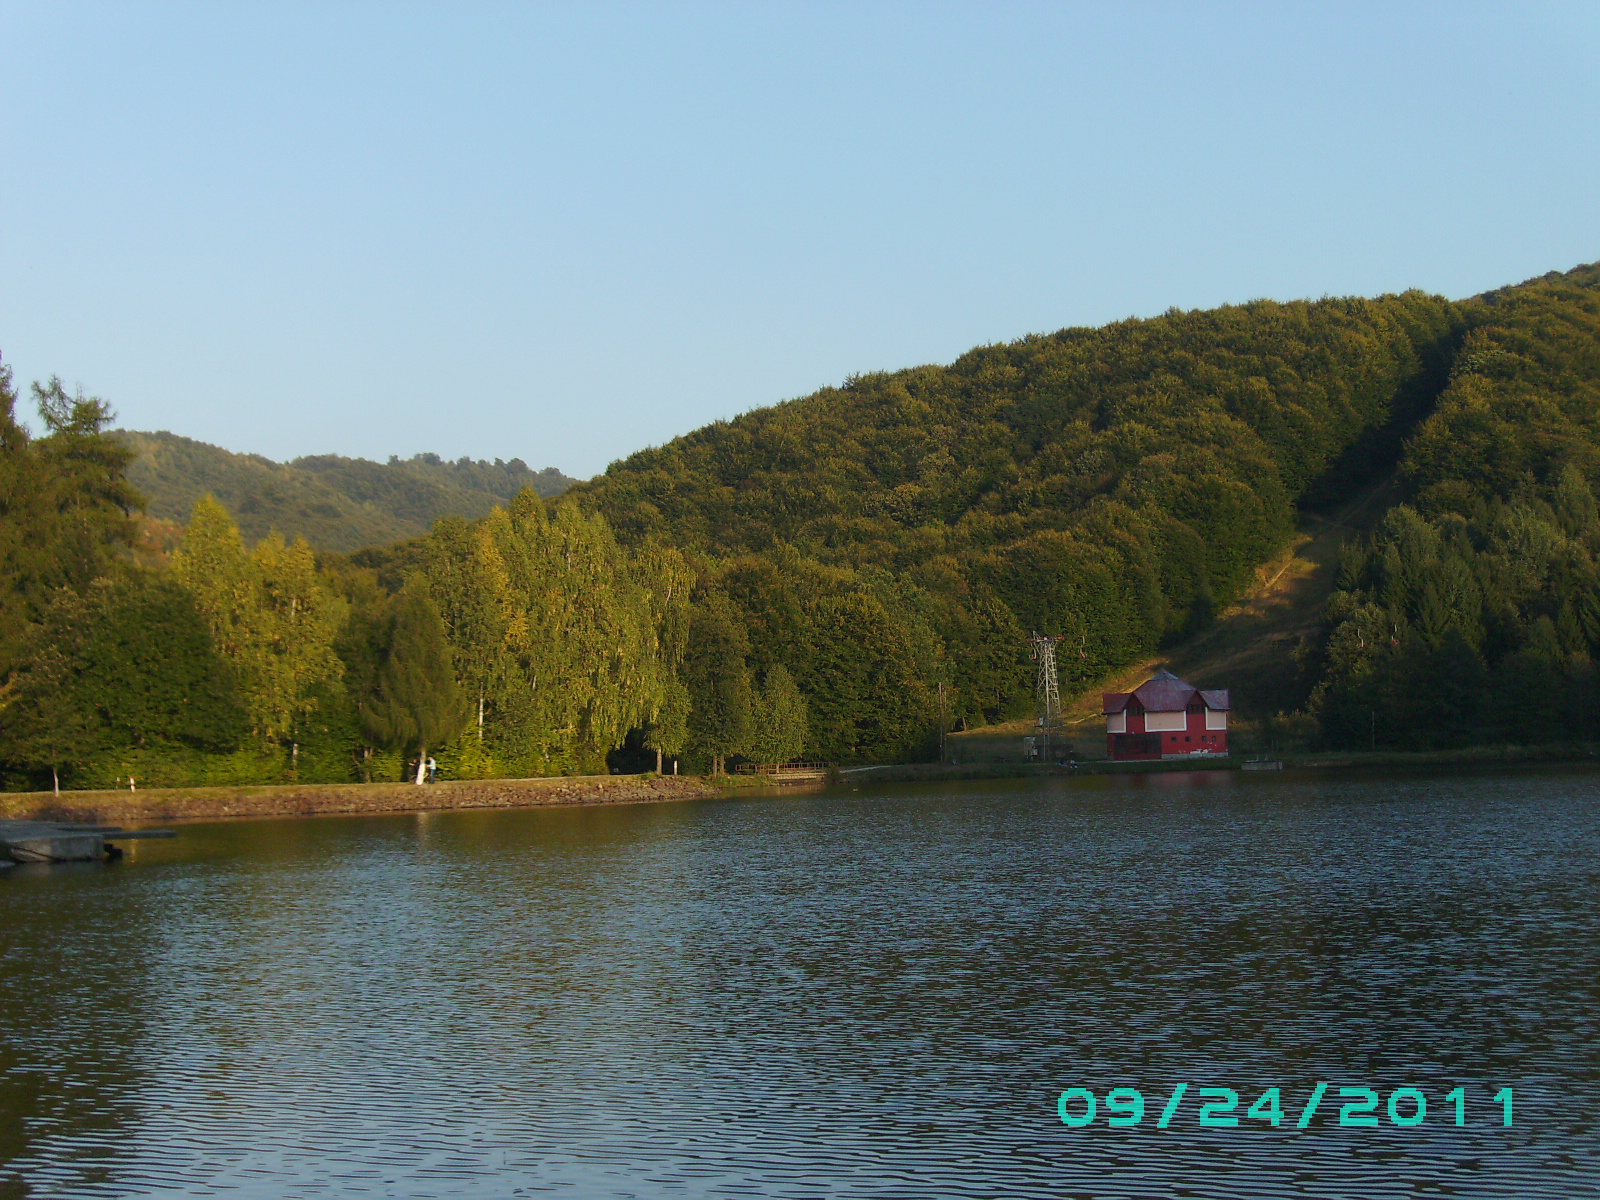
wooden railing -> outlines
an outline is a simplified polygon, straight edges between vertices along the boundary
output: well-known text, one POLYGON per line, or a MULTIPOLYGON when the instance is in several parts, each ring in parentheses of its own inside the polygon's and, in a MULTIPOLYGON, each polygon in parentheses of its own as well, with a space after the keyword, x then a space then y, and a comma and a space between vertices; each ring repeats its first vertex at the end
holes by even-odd
POLYGON ((795 761, 793 762, 769 764, 746 763, 735 766, 735 773, 742 775, 757 776, 769 776, 777 780, 824 780, 834 768, 834 764, 822 762, 795 761))

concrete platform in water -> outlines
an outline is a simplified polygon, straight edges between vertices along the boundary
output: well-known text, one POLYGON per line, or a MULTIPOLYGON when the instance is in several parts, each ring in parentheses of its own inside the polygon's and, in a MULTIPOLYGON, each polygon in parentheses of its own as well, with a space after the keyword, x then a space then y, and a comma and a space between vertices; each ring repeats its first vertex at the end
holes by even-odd
POLYGON ((171 830, 128 830, 118 827, 42 821, 0 820, 0 863, 93 861, 121 857, 121 851, 113 843, 126 840, 175 837, 171 830))

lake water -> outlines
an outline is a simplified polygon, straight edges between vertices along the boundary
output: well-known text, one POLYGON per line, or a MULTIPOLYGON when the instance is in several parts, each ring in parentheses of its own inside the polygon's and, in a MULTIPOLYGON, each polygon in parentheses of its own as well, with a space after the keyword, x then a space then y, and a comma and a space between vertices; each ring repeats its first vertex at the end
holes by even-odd
POLYGON ((848 789, 820 794, 605 808, 187 824, 176 841, 139 843, 117 865, 17 868, 0 875, 0 1196, 180 1195, 281 1196, 1414 1196, 1600 1196, 1600 773, 1557 772, 1339 778, 1207 774, 848 789), (1197 1090, 1235 1089, 1239 1114, 1276 1086, 1286 1118, 1202 1128, 1197 1090), (1114 1087, 1141 1088, 1148 1110, 1138 1127, 1110 1128, 1102 1101, 1114 1087), (1378 1127, 1341 1126, 1339 1087, 1375 1089, 1378 1127), (1418 1088, 1429 1106, 1420 1126, 1396 1126, 1384 1104, 1399 1087, 1418 1088), (1065 1126, 1057 1097, 1078 1086, 1102 1100, 1093 1125, 1065 1126), (1318 1080, 1329 1089, 1306 1130, 1296 1121, 1318 1080), (1156 1123, 1177 1083, 1190 1085, 1166 1130, 1156 1123), (1513 1125, 1491 1097, 1512 1087, 1513 1125), (1445 1096, 1461 1087, 1464 1125, 1445 1096))

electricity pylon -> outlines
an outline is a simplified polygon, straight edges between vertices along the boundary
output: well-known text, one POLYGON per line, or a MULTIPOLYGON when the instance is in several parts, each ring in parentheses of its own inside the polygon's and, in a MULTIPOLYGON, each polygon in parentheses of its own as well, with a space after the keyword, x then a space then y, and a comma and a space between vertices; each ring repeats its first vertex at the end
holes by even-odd
POLYGON ((1051 760, 1051 740, 1059 725, 1059 687, 1056 660, 1056 647, 1062 637, 1035 633, 1030 636, 1031 656, 1038 664, 1037 687, 1040 757, 1043 762, 1051 760))

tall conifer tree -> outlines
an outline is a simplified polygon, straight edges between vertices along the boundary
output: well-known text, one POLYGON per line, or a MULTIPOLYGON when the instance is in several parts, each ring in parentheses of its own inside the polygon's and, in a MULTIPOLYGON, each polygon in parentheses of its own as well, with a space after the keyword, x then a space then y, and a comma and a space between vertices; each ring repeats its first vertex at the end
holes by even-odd
POLYGON ((396 602, 387 653, 378 671, 375 691, 363 708, 363 719, 369 733, 381 744, 418 749, 416 784, 424 782, 429 750, 461 732, 470 718, 456 675, 444 622, 422 583, 411 583, 401 592, 396 602))

